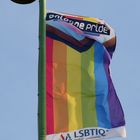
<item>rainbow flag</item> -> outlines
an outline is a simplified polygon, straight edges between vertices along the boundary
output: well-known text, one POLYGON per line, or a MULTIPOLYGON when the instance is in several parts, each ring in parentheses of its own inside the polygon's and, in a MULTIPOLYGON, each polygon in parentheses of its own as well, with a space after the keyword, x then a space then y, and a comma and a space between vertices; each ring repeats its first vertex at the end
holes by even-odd
POLYGON ((116 46, 116 37, 114 31, 105 21, 100 19, 59 13, 53 12, 48 12, 46 18, 46 87, 46 119, 47 137, 46 135, 47 140, 95 140, 118 136, 125 137, 125 125, 124 114, 122 108, 111 79, 109 67, 112 56, 116 46))

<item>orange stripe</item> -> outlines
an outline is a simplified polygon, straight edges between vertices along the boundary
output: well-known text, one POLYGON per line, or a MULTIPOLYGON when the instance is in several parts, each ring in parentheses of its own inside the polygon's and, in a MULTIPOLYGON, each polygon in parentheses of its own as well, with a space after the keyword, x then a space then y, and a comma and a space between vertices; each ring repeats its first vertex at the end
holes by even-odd
POLYGON ((54 129, 55 133, 61 132, 65 132, 68 131, 68 112, 67 95, 66 91, 67 89, 67 82, 66 84, 67 79, 66 67, 66 62, 67 48, 65 44, 55 40, 53 46, 53 77, 53 85, 54 101, 53 100, 54 108, 54 129))

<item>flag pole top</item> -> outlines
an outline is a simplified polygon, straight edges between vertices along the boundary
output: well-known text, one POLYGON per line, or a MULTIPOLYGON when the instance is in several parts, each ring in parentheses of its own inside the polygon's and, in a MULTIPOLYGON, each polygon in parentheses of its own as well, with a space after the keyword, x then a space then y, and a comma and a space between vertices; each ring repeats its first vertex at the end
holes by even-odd
POLYGON ((35 1, 36 0, 10 0, 12 1, 19 4, 29 4, 35 1))

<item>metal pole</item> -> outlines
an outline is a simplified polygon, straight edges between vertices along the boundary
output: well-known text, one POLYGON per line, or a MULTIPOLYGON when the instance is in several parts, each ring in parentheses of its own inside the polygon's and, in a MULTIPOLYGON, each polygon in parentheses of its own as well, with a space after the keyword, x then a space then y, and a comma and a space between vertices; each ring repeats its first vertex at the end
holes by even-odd
POLYGON ((38 71, 38 140, 46 140, 46 27, 45 23, 46 9, 46 0, 39 0, 39 54, 38 71))

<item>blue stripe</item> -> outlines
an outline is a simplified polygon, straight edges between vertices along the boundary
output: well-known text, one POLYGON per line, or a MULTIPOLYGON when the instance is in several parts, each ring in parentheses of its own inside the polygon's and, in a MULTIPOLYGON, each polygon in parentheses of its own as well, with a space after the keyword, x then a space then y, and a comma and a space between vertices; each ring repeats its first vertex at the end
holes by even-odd
POLYGON ((109 128, 111 128, 110 115, 109 111, 108 98, 108 81, 106 75, 106 73, 104 67, 104 60, 103 62, 104 56, 104 51, 105 51, 103 46, 101 46, 103 45, 97 42, 95 42, 93 46, 94 48, 94 66, 95 80, 95 84, 96 100, 96 108, 98 123, 98 127, 109 128))
POLYGON ((53 21, 47 21, 47 24, 52 26, 58 29, 66 34, 68 34, 70 36, 74 37, 75 39, 80 41, 84 39, 86 37, 82 34, 79 34, 79 33, 75 31, 80 29, 78 29, 72 25, 64 22, 64 23, 60 21, 55 21, 51 20, 53 21), (72 26, 74 28, 76 29, 74 30, 73 31, 70 27, 72 26))

